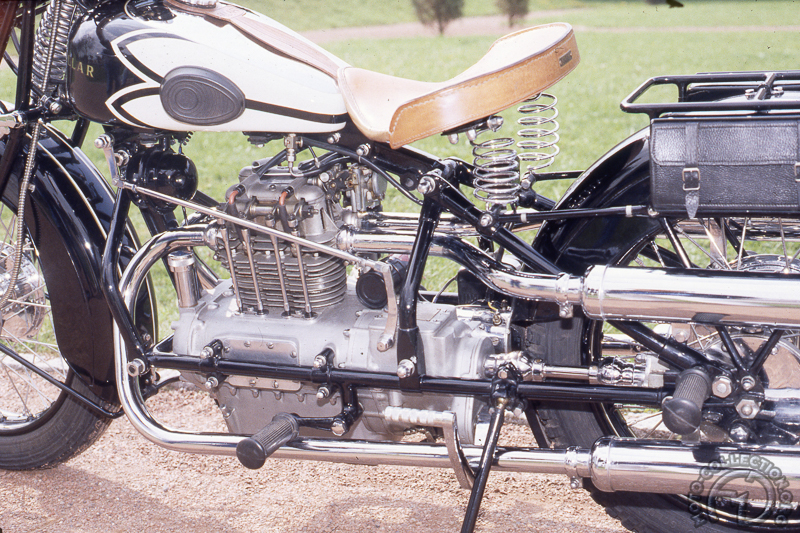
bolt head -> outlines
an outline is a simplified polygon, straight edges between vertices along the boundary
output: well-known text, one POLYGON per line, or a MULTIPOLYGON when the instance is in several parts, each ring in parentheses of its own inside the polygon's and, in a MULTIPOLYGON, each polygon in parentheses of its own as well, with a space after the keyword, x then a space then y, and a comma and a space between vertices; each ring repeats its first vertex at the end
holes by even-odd
POLYGON ((137 377, 143 374, 146 370, 146 366, 144 362, 140 359, 135 359, 127 364, 126 369, 127 374, 132 377, 137 377))
POLYGON ((572 477, 570 480, 570 488, 573 490, 577 490, 581 488, 582 486, 581 479, 577 477, 572 477))
POLYGON ((209 346, 207 346, 202 349, 201 353, 201 357, 205 359, 212 358, 214 354, 214 350, 209 346))
POLYGON ((746 391, 750 391, 754 388, 756 384, 756 380, 751 376, 744 376, 741 380, 741 384, 742 388, 746 391))
POLYGON ((749 398, 744 398, 736 405, 736 409, 739 415, 743 418, 752 419, 756 417, 759 411, 759 405, 753 400, 749 398))
POLYGON ((414 374, 416 369, 414 363, 408 359, 404 359, 398 364, 397 371, 397 375, 400 379, 404 379, 410 377, 414 374))
POLYGON ((736 425, 729 431, 729 435, 731 439, 737 442, 743 442, 747 440, 749 433, 746 427, 740 425, 736 425))
POLYGON ((487 227, 491 225, 493 222, 493 216, 489 213, 483 213, 479 220, 479 224, 483 227, 487 227))
POLYGON ((501 379, 508 379, 509 375, 508 369, 502 368, 497 372, 497 376, 501 379))
POLYGON ((327 367, 327 358, 321 355, 317 355, 314 360, 313 363, 313 367, 316 369, 323 369, 323 368, 327 367))
POLYGON ((728 396, 732 393, 733 385, 731 379, 726 376, 718 376, 714 381, 712 386, 713 394, 720 398, 724 398, 728 396))
POLYGON ((317 399, 322 400, 328 398, 330 395, 330 389, 326 386, 322 386, 318 388, 317 395, 316 394, 317 399))
POLYGON ((340 420, 333 420, 331 427, 332 433, 337 436, 341 436, 345 434, 349 429, 344 421, 340 420))
POLYGON ((205 387, 207 390, 211 390, 216 388, 219 386, 219 382, 217 378, 213 376, 209 377, 205 383, 205 387))

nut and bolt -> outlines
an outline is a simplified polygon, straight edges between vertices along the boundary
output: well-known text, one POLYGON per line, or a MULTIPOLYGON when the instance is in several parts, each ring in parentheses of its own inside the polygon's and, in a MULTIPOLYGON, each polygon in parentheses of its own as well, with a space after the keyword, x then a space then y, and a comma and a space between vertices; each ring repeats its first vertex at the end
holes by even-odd
POLYGON ((754 377, 748 375, 741 378, 741 384, 742 388, 746 391, 751 391, 756 385, 756 381, 754 377))
POLYGON ((747 419, 751 419, 755 418, 759 411, 759 405, 753 400, 748 398, 744 398, 736 405, 736 409, 740 416, 747 419))
POLYGON ((741 425, 735 425, 729 430, 729 435, 733 441, 738 442, 744 442, 748 439, 749 435, 749 430, 745 426, 741 425))
POLYGON ((717 376, 714 380, 712 386, 712 390, 714 395, 720 398, 725 398, 731 394, 733 390, 733 385, 732 381, 729 377, 725 376, 717 376))
POLYGON ((63 106, 60 102, 56 101, 55 101, 51 103, 49 107, 49 111, 53 114, 58 114, 63 110, 63 106))
POLYGON ((327 398, 331 395, 331 391, 329 387, 327 385, 319 386, 316 396, 318 400, 323 400, 327 398))
POLYGON ((206 346, 202 349, 201 354, 202 359, 207 359, 212 358, 215 354, 215 353, 214 349, 210 346, 206 346))
POLYGON ((129 362, 126 367, 127 374, 132 377, 137 377, 145 373, 147 368, 145 362, 140 359, 135 359, 129 362))
POLYGON ((331 430, 333 434, 337 436, 341 436, 345 434, 349 429, 346 423, 342 420, 337 419, 332 422, 331 426, 331 430))
POLYGON ((207 380, 204 385, 207 390, 211 390, 217 388, 219 385, 219 381, 216 377, 212 376, 207 379, 207 380))
POLYGON ((459 142, 459 136, 456 132, 455 134, 449 134, 448 137, 449 142, 453 145, 457 145, 459 142))
POLYGON ((436 187, 436 183, 432 177, 428 176, 424 176, 420 181, 418 185, 417 190, 420 194, 427 195, 434 191, 436 187))
POLYGON ((414 374, 416 369, 415 365, 412 361, 408 359, 404 359, 399 362, 396 373, 400 379, 404 379, 410 377, 414 374))
POLYGON ((327 358, 323 355, 316 355, 313 362, 313 367, 316 369, 323 369, 327 367, 328 363, 327 358))
POLYGON ((580 478, 576 477, 571 477, 570 480, 570 488, 573 490, 577 490, 582 488, 582 483, 580 478))
POLYGON ((492 214, 487 212, 482 214, 479 220, 479 224, 483 227, 487 227, 493 224, 494 220, 492 214))
POLYGON ((501 379, 508 379, 510 374, 509 373, 508 369, 504 367, 501 367, 497 372, 497 377, 501 379))
POLYGON ((371 148, 369 144, 361 144, 356 151, 357 156, 363 157, 367 156, 370 152, 371 148))

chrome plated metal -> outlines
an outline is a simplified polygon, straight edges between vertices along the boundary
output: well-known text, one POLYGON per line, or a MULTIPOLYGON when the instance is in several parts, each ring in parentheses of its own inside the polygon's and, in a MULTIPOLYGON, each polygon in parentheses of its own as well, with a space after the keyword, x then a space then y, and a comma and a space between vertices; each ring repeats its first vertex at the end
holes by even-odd
MULTIPOLYGON (((245 228, 242 231, 243 238, 248 260, 250 271, 252 277, 257 304, 258 313, 264 313, 264 308, 261 296, 261 291, 259 285, 257 273, 254 265, 252 247, 251 247, 249 230, 245 228)), ((228 263, 231 265, 231 269, 233 269, 233 263, 228 263)), ((279 265, 278 270, 282 270, 279 265)), ((285 290, 285 287, 281 287, 285 290)))
POLYGON ((171 253, 168 257, 168 265, 174 276, 176 294, 179 307, 183 309, 194 308, 197 304, 199 297, 199 291, 197 277, 195 271, 195 260, 194 255, 191 251, 183 250, 179 250, 171 253))
POLYGON ((497 270, 485 272, 485 277, 495 289, 507 295, 536 300, 550 300, 565 306, 580 305, 588 317, 600 319, 612 319, 711 322, 725 324, 759 324, 787 327, 800 327, 800 304, 794 296, 800 287, 800 280, 795 277, 759 276, 736 272, 726 273, 718 271, 697 272, 639 268, 596 266, 589 269, 583 278, 564 274, 557 276, 534 276, 497 270))
POLYGON ((333 256, 363 267, 374 268, 378 261, 372 260, 353 255, 342 250, 318 243, 240 218, 232 216, 215 209, 206 207, 194 202, 184 200, 160 193, 131 183, 123 182, 120 186, 135 193, 140 194, 192 210, 202 214, 216 218, 223 221, 232 223, 248 229, 252 232, 261 233, 301 245, 305 248, 333 256))
POLYGON ((78 9, 77 0, 55 0, 50 2, 42 17, 35 39, 32 72, 32 81, 35 87, 44 95, 50 94, 57 84, 63 83, 66 79, 67 59, 67 50, 72 21, 78 9))
POLYGON ((519 164, 514 139, 507 137, 497 137, 478 142, 476 137, 491 132, 496 132, 502 125, 502 117, 494 116, 487 119, 487 126, 476 131, 475 138, 470 138, 472 148, 474 170, 473 174, 474 196, 490 205, 504 205, 516 203, 520 190, 519 177, 519 164))
POLYGON ((294 246, 296 257, 298 264, 298 268, 304 301, 306 317, 311 317, 313 313, 309 296, 308 285, 306 279, 306 273, 301 249, 299 244, 294 243, 294 246))
POLYGON ((230 273, 238 311, 242 312, 242 302, 238 286, 238 282, 233 264, 232 255, 227 228, 223 228, 221 231, 225 251, 227 256, 228 264, 231 265, 230 273))
POLYGON ((471 489, 475 478, 474 472, 467 459, 462 448, 458 431, 456 413, 393 407, 389 406, 384 411, 384 417, 389 421, 426 427, 437 427, 443 430, 446 448, 456 477, 461 487, 465 489, 471 489))
POLYGON ((391 266, 386 263, 380 263, 380 270, 384 280, 384 284, 387 296, 387 318, 384 330, 378 341, 377 346, 378 351, 383 352, 387 351, 393 347, 398 325, 398 307, 395 292, 391 266))
POLYGON ((517 144, 520 166, 525 165, 525 169, 519 168, 523 179, 528 179, 531 183, 536 180, 531 176, 536 172, 550 166, 559 152, 557 144, 560 138, 557 132, 560 126, 556 119, 558 115, 557 105, 558 101, 556 97, 547 93, 540 93, 523 102, 517 110, 522 116, 517 122, 522 128, 518 130, 517 134, 521 139, 517 144))
POLYGON ((16 111, 13 111, 9 113, 0 114, 0 136, 4 136, 10 133, 10 130, 20 128, 26 125, 25 117, 20 113, 16 111))

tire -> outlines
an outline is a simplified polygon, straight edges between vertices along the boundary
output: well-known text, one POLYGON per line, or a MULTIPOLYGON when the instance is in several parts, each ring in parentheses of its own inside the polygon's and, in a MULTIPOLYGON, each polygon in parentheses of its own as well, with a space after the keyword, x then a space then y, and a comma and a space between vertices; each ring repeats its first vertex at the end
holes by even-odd
MULTIPOLYGON (((9 357, 0 353, 0 468, 10 470, 27 470, 53 467, 77 455, 97 440, 110 423, 110 419, 102 417, 9 357)), ((66 271, 62 268, 45 276, 43 266, 49 250, 40 250, 36 245, 45 242, 54 243, 53 239, 41 239, 42 232, 52 231, 52 226, 40 222, 40 209, 34 195, 26 206, 24 252, 20 275, 13 296, 15 302, 0 310, 2 321, 0 341, 51 375, 100 405, 108 407, 69 367, 60 354, 51 316, 48 283, 63 283, 70 276, 79 276, 75 270, 66 271)), ((0 209, 0 267, 3 274, 12 262, 13 248, 13 227, 17 186, 10 184, 0 209)), ((0 282, 0 295, 9 284, 0 282)), ((71 320, 88 320, 80 315, 71 320)))
MULTIPOLYGON (((774 517, 764 521, 755 521, 748 514, 741 520, 732 509, 705 499, 698 501, 679 496, 639 493, 606 493, 598 490, 585 479, 584 486, 609 515, 620 520, 626 528, 639 533, 670 533, 678 531, 700 531, 706 533, 728 533, 746 531, 783 531, 800 529, 800 520, 797 509, 786 515, 787 524, 775 523, 774 517)), ((621 218, 572 220, 543 227, 534 245, 565 270, 573 274, 583 274, 590 264, 611 264, 633 266, 655 256, 647 249, 659 246, 665 241, 653 238, 662 231, 660 223, 646 218, 621 218)), ((527 413, 535 436, 545 436, 545 444, 561 449, 570 446, 590 447, 597 438, 606 435, 645 437, 628 410, 619 406, 575 403, 541 403, 527 413)), ((530 319, 524 335, 524 348, 531 356, 555 365, 584 366, 602 357, 603 324, 578 315, 568 321, 558 319, 557 308, 548 304, 538 304, 531 307, 530 319)), ((595 201, 586 201, 581 207, 603 207, 647 204, 649 192, 648 176, 643 172, 595 201)), ((678 254, 669 254, 666 248, 655 257, 670 267, 680 260, 678 254)), ((691 253, 693 263, 701 268, 717 268, 700 262, 702 257, 691 253)), ((796 339, 787 342, 787 349, 796 350, 797 343, 796 339)), ((708 428, 712 440, 719 440, 719 434, 708 428)), ((693 221, 675 222, 676 227, 688 226, 693 221)), ((648 432, 655 438, 661 433, 657 427, 648 432)), ((759 252, 748 261, 753 264, 756 255, 767 257, 771 254, 759 252)), ((800 265, 792 261, 792 270, 800 271, 800 265)), ((733 225, 732 219, 720 219, 721 223, 733 225)), ((746 257, 736 266, 746 268, 746 257)), ((793 256, 794 248, 781 254, 793 256)), ((706 348, 711 346, 710 337, 706 337, 706 348)))

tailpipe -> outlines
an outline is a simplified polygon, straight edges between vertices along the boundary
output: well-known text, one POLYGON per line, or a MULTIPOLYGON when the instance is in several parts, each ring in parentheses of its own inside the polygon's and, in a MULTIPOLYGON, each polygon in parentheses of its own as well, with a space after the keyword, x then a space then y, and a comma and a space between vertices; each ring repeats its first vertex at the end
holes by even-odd
POLYGON ((587 317, 606 320, 677 321, 737 325, 758 324, 789 328, 800 327, 800 276, 791 274, 701 270, 658 269, 594 266, 582 277, 563 274, 556 276, 537 276, 505 271, 485 272, 486 279, 496 290, 509 295, 526 299, 555 301, 559 304, 562 316, 571 316, 573 306, 580 306, 587 317))

